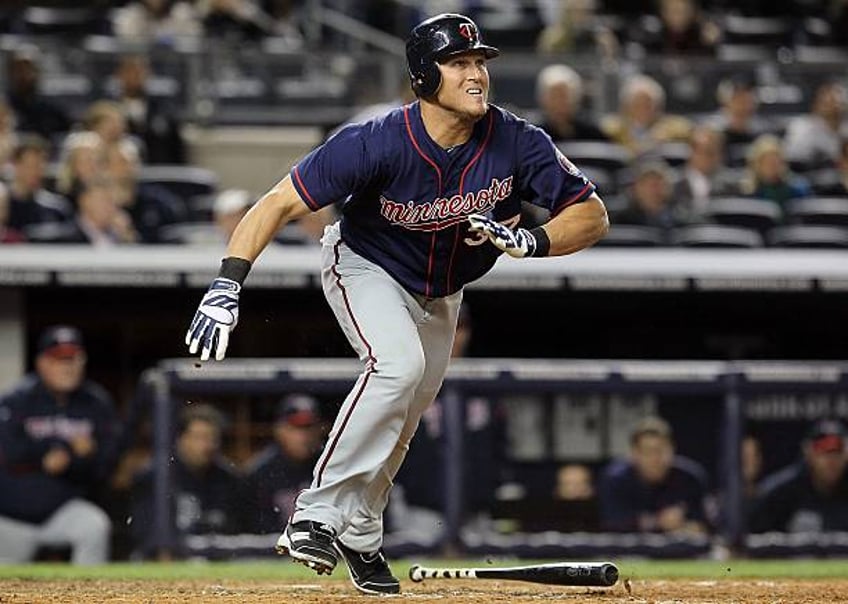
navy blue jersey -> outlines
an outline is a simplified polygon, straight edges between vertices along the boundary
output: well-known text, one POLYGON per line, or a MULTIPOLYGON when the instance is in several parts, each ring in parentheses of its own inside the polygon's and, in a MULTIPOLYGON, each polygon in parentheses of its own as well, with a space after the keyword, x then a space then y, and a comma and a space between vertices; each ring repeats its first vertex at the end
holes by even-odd
POLYGON ((681 505, 685 507, 686 520, 706 523, 706 513, 704 503, 707 491, 706 480, 706 473, 701 466, 692 460, 677 455, 667 475, 659 484, 647 484, 641 480, 633 464, 628 460, 614 461, 605 468, 599 484, 599 496, 602 526, 605 530, 620 531, 635 531, 640 529, 639 519, 642 514, 653 515, 668 507, 681 505))
POLYGON ((119 423, 112 399, 99 385, 86 381, 69 396, 66 405, 60 405, 35 374, 29 374, 14 389, 0 397, 0 514, 30 522, 41 522, 68 500, 85 495, 105 478, 112 466, 115 440, 119 423), (50 450, 57 447, 65 448, 71 455, 71 462, 65 471, 57 475, 46 474, 42 469, 43 456, 50 450), (87 457, 81 457, 73 453, 71 441, 78 437, 89 437, 97 444, 93 454, 87 457))
POLYGON ((291 171, 292 182, 301 197, 312 210, 342 201, 341 237, 352 250, 380 266, 409 291, 431 297, 447 296, 488 272, 501 252, 483 235, 468 231, 467 215, 482 213, 515 228, 523 200, 557 213, 569 205, 588 199, 595 186, 558 150, 545 132, 495 105, 475 125, 471 139, 448 152, 433 141, 424 128, 418 101, 373 120, 347 126, 301 160, 291 171))

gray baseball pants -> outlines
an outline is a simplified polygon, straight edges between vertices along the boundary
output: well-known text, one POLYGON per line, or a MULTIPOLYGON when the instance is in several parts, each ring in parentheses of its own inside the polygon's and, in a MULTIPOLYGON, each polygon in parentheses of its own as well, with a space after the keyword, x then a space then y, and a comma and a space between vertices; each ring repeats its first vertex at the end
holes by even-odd
POLYGON ((337 223, 326 228, 322 242, 322 281, 325 295, 340 325, 365 367, 344 401, 329 435, 327 444, 315 467, 312 484, 298 496, 292 521, 313 520, 333 527, 344 545, 361 552, 372 552, 382 545, 382 516, 394 478, 405 456, 422 414, 438 393, 449 362, 462 291, 442 298, 427 298, 409 293, 381 268, 350 250, 340 238, 339 227, 337 223))
POLYGON ((111 522, 106 513, 94 504, 81 499, 72 499, 61 506, 42 524, 32 524, 0 516, 0 563, 7 564, 30 562, 40 546, 71 546, 71 563, 82 565, 103 564, 109 561, 111 522))

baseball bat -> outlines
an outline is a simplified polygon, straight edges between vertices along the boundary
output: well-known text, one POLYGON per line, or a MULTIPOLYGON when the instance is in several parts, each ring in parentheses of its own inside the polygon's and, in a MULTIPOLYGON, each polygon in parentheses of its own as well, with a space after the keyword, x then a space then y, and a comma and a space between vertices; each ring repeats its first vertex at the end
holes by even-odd
POLYGON ((514 567, 472 568, 429 568, 414 564, 409 571, 409 578, 416 583, 426 579, 488 579, 515 580, 546 584, 570 586, 612 586, 617 582, 619 574, 618 568, 612 562, 563 562, 555 563, 514 567))

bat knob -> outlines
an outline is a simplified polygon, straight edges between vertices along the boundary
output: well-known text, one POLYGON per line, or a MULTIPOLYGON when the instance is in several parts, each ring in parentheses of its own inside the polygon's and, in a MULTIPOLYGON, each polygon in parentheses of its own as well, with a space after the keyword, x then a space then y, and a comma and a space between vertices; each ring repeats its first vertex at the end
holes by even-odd
POLYGON ((423 580, 423 576, 420 570, 420 565, 412 565, 409 570, 409 577, 411 581, 416 582, 420 582, 423 580))
POLYGON ((617 582, 619 577, 619 571, 616 565, 611 563, 604 563, 601 567, 601 578, 605 586, 612 586, 617 582))

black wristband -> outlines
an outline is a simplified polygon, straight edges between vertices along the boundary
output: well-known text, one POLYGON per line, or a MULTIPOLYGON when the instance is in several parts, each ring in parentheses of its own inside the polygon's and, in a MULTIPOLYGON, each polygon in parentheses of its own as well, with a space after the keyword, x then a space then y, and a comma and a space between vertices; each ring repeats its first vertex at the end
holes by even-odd
POLYGON ((532 234, 536 241, 536 247, 532 255, 535 257, 541 257, 548 256, 550 249, 550 240, 548 234, 542 226, 533 228, 529 232, 532 234))
POLYGON ((227 257, 222 260, 221 267, 219 271, 219 277, 230 279, 242 285, 248 274, 252 265, 248 260, 236 257, 227 257))

